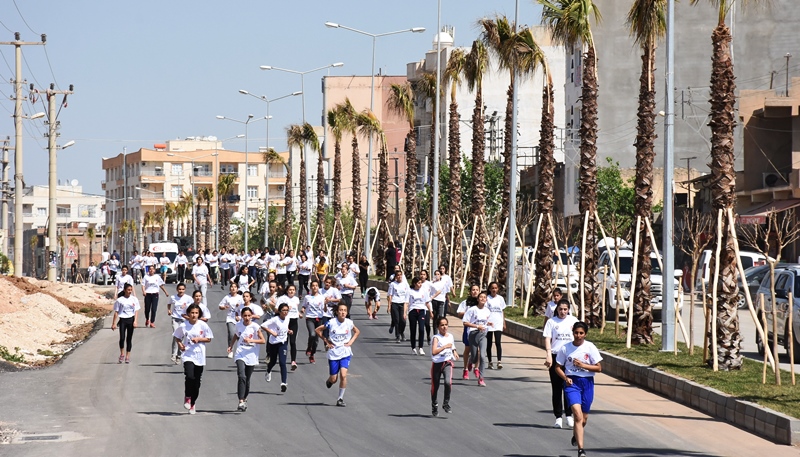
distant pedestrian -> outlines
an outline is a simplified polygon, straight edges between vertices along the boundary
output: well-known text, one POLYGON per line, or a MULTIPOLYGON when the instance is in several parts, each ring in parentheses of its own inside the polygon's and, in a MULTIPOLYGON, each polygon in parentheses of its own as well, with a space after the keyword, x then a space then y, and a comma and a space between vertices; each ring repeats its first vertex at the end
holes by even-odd
POLYGON ((501 337, 506 328, 504 313, 506 306, 505 298, 498 294, 499 286, 497 282, 491 282, 488 287, 489 291, 487 298, 487 303, 486 307, 490 310, 490 321, 492 324, 487 333, 487 347, 488 369, 494 369, 492 358, 492 343, 495 342, 497 361, 497 370, 503 369, 502 360, 502 352, 501 337))
MULTIPOLYGON (((165 288, 164 282, 160 276, 156 274, 155 267, 150 267, 147 275, 143 278, 141 286, 145 301, 145 313, 146 321, 145 326, 155 328, 155 323, 157 312, 159 293, 159 288, 169 298, 169 294, 165 288)), ((126 272, 127 267, 123 267, 123 272, 126 272)))
POLYGON ((206 350, 205 345, 213 339, 213 333, 208 325, 200 320, 201 310, 198 305, 192 304, 187 309, 187 319, 174 331, 173 336, 182 352, 181 359, 183 363, 185 379, 184 394, 184 407, 192 416, 196 412, 195 407, 199 392, 204 367, 206 363, 206 350))
MULTIPOLYGON (((472 307, 477 306, 478 302, 478 297, 480 293, 480 288, 477 284, 473 284, 470 288, 470 295, 463 301, 459 305, 456 312, 457 317, 463 318, 467 310, 472 307)), ((466 326, 463 326, 462 343, 464 344, 463 361, 463 380, 469 380, 469 357, 471 352, 470 343, 468 337, 470 329, 466 326)))
POLYGON ((367 255, 361 255, 358 265, 359 269, 358 278, 360 289, 363 297, 368 287, 368 278, 369 280, 368 272, 370 265, 370 263, 366 256, 367 255))
POLYGON ((546 358, 544 365, 548 367, 552 393, 551 397, 553 412, 556 418, 554 427, 563 428, 562 415, 566 412, 567 424, 570 428, 574 426, 574 422, 564 389, 564 382, 557 372, 554 360, 561 348, 573 340, 573 326, 579 320, 570 314, 570 302, 566 299, 560 299, 556 309, 556 315, 547 321, 544 327, 543 334, 545 340, 546 358))
POLYGON ((393 242, 389 241, 386 248, 385 252, 386 272, 386 281, 391 281, 390 275, 393 271, 398 262, 397 261, 397 252, 395 248, 393 242))
POLYGON ((114 314, 112 321, 111 329, 115 331, 118 325, 120 334, 119 341, 119 345, 120 353, 118 363, 130 363, 131 352, 132 348, 132 338, 134 331, 138 324, 138 313, 140 306, 138 299, 132 293, 134 285, 126 283, 123 289, 123 296, 117 298, 113 306, 114 314), (126 353, 123 349, 127 349, 126 353))
POLYGON ((234 337, 227 349, 229 354, 234 354, 234 358, 237 369, 237 394, 239 401, 237 410, 244 412, 247 408, 247 400, 250 388, 250 379, 255 368, 258 364, 259 360, 259 349, 257 345, 266 343, 265 339, 258 324, 253 321, 253 313, 249 307, 244 307, 241 312, 241 321, 237 323, 234 337))
POLYGON ((478 305, 468 309, 465 313, 463 319, 463 325, 469 328, 468 338, 470 345, 470 362, 468 368, 471 372, 474 368, 474 373, 478 381, 478 385, 482 387, 486 386, 483 376, 484 370, 487 364, 486 347, 486 335, 489 328, 492 324, 489 319, 491 312, 486 306, 487 296, 483 291, 478 296, 478 305))
POLYGON ((390 303, 388 311, 391 315, 391 320, 389 332, 390 334, 394 332, 396 341, 398 343, 405 340, 406 317, 404 313, 410 288, 408 284, 404 279, 402 272, 398 271, 394 276, 394 280, 389 285, 387 293, 387 299, 390 303))
POLYGON ((315 329, 316 334, 322 339, 328 350, 329 377, 326 381, 326 385, 329 389, 339 380, 339 392, 336 406, 345 407, 344 396, 347 385, 347 374, 353 352, 351 347, 358 337, 360 332, 351 320, 346 318, 347 308, 343 303, 339 303, 336 309, 336 318, 331 320, 315 329))
POLYGON ((409 291, 407 297, 407 301, 404 308, 404 319, 407 318, 410 330, 410 342, 413 355, 424 355, 423 343, 425 336, 425 330, 426 322, 431 311, 431 305, 429 296, 427 290, 422 288, 422 278, 416 277, 411 280, 412 287, 409 291))
POLYGON ((442 375, 444 377, 444 389, 443 410, 447 413, 451 412, 450 402, 453 372, 455 369, 454 363, 458 358, 453 335, 447 332, 448 328, 448 322, 447 317, 442 316, 437 319, 436 325, 438 332, 434 334, 431 349, 432 364, 431 371, 431 394, 432 414, 434 417, 438 416, 438 392, 440 387, 442 375))

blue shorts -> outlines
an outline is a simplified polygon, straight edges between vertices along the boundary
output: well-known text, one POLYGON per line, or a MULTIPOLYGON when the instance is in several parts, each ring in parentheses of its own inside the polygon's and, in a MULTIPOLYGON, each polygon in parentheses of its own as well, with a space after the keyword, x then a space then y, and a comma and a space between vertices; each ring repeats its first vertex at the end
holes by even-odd
POLYGON ((341 359, 335 360, 328 360, 329 366, 329 374, 332 376, 338 374, 342 368, 345 369, 349 369, 349 364, 352 356, 348 356, 341 359))
POLYGON ((462 342, 465 346, 466 347, 470 347, 468 335, 469 333, 469 328, 465 326, 463 330, 462 338, 462 342))
POLYGON ((592 405, 594 394, 594 377, 590 377, 568 376, 573 382, 571 386, 564 383, 564 390, 567 401, 570 406, 577 404, 581 404, 581 409, 583 413, 589 413, 592 405))
POLYGON ((162 274, 167 272, 168 271, 168 267, 165 265, 163 266, 161 266, 160 271, 162 274))

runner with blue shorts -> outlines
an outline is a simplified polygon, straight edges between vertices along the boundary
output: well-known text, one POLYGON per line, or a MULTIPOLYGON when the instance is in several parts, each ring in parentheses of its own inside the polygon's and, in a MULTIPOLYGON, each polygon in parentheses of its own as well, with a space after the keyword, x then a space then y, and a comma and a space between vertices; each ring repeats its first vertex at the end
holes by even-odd
POLYGON ((358 337, 360 332, 350 319, 346 319, 347 307, 343 302, 337 305, 335 318, 316 328, 315 332, 321 338, 328 349, 329 377, 326 381, 326 386, 330 389, 339 379, 339 395, 336 405, 342 407, 346 406, 343 398, 347 384, 347 374, 352 354, 351 346, 358 337))

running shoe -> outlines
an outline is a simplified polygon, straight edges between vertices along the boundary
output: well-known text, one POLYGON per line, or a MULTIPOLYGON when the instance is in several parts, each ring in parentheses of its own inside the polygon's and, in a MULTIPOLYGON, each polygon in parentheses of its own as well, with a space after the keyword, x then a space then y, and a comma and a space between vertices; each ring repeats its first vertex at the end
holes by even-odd
POLYGON ((189 397, 185 397, 184 402, 184 408, 188 410, 191 409, 191 398, 189 397))
POLYGON ((153 323, 155 322, 151 322, 149 326, 151 327, 149 328, 156 328, 155 324, 153 323))
POLYGON ((176 365, 180 365, 181 363, 181 356, 176 356, 175 359, 175 363, 176 365))
POLYGON ((474 374, 476 378, 482 379, 481 373, 480 372, 478 368, 475 368, 473 371, 474 374))
POLYGON ((480 378, 478 381, 478 385, 481 387, 486 387, 486 385, 483 379, 484 378, 480 378))
POLYGON ((118 360, 118 364, 122 364, 123 363, 125 358, 124 355, 120 355, 118 360))
POLYGON ((227 358, 232 359, 234 354, 232 353, 234 352, 230 352, 227 354, 227 358))
POLYGON ((406 339, 404 335, 401 335, 401 341, 404 342, 406 341, 406 339))
POLYGON ((378 318, 377 312, 373 312, 373 316, 372 314, 373 319, 377 320, 378 318))
POLYGON ((468 380, 469 378, 469 371, 466 369, 464 369, 463 372, 463 378, 464 380, 468 380))
POLYGON ((242 410, 243 412, 247 410, 247 402, 245 399, 243 406, 243 410, 242 410))
POLYGON ((295 371, 297 369, 297 365, 296 362, 293 361, 291 364, 291 371, 295 371))
POLYGON ((309 357, 309 360, 311 364, 315 364, 315 358, 313 354, 309 357))
POLYGON ((371 315, 372 314, 368 314, 368 319, 371 320, 373 319, 371 315))
POLYGON ((449 414, 450 413, 452 412, 452 409, 448 403, 444 403, 443 408, 444 412, 449 414))
POLYGON ((305 353, 306 356, 309 357, 311 356, 311 352, 310 350, 306 350, 305 353))
POLYGON ((421 347, 419 350, 419 355, 425 355, 425 353, 423 349, 421 347))
POLYGON ((494 366, 492 362, 489 362, 488 365, 488 369, 493 370, 494 368, 494 366))
POLYGON ((573 428, 574 426, 574 418, 571 416, 567 416, 567 423, 568 427, 573 428))
POLYGON ((439 405, 435 404, 433 405, 432 406, 432 416, 434 417, 438 417, 439 413, 438 412, 438 406, 439 405))
POLYGON ((581 449, 579 449, 578 452, 578 457, 586 457, 586 453, 585 450, 581 449))
POLYGON ((146 328, 150 326, 150 321, 148 320, 146 320, 145 327, 146 328))
POLYGON ((241 400, 238 404, 237 411, 242 412, 245 410, 244 407, 244 402, 242 401, 241 400))
POLYGON ((346 405, 343 399, 341 398, 340 397, 337 401, 336 406, 341 407, 346 407, 346 405))
POLYGON ((125 357, 125 364, 130 364, 130 355, 129 355, 125 357))
POLYGON ((189 414, 192 415, 196 414, 196 410, 194 405, 193 404, 189 410, 189 414))
POLYGON ((502 362, 498 361, 497 365, 497 369, 500 370, 503 368, 502 362))
POLYGON ((399 337, 396 338, 396 343, 400 344, 399 343, 401 342, 399 337))
POLYGON ((265 378, 266 382, 271 382, 271 371, 270 373, 269 371, 265 373, 265 378))
POLYGON ((573 446, 577 446, 577 441, 575 436, 573 433, 573 436, 571 438, 571 445, 573 446))
POLYGON ((415 348, 413 348, 412 351, 414 355, 418 355, 418 350, 415 348))
POLYGON ((331 388, 333 384, 330 380, 326 380, 326 382, 325 383, 327 388, 329 389, 331 388))
POLYGON ((286 392, 287 388, 287 384, 286 383, 282 383, 280 387, 281 388, 281 392, 286 392))
POLYGON ((563 428, 562 423, 562 418, 560 417, 556 419, 554 424, 553 427, 556 428, 563 428))
POLYGON ((390 326, 389 330, 389 334, 392 334, 394 331, 394 327, 392 326, 390 326))

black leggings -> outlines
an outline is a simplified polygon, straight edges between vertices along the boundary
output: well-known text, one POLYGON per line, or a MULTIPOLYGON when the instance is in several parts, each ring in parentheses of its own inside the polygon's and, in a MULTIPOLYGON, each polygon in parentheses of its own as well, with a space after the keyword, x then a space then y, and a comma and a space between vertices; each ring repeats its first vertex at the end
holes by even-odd
POLYGON ((344 303, 346 305, 347 309, 347 313, 346 318, 351 318, 350 313, 352 305, 353 297, 353 293, 348 293, 350 294, 342 294, 342 298, 340 303, 344 303))
POLYGON ((287 381, 287 375, 286 360, 288 341, 284 341, 283 343, 278 343, 274 344, 270 343, 267 344, 267 353, 269 360, 267 367, 267 372, 271 372, 276 363, 279 363, 281 375, 281 382, 285 384, 287 381))
POLYGON ((410 331, 410 342, 412 349, 423 347, 424 333, 425 323, 427 320, 427 310, 420 310, 417 309, 409 311, 408 316, 410 331), (417 330, 419 331, 418 342, 417 346, 417 330))
POLYGON ((226 268, 228 269, 220 269, 221 273, 221 277, 220 284, 221 285, 223 289, 228 286, 229 286, 230 282, 230 268, 226 268))
POLYGON ((492 346, 493 338, 496 346, 497 359, 499 363, 502 359, 502 347, 501 343, 502 331, 488 331, 487 334, 487 356, 490 363, 492 362, 492 346))
POLYGON ((293 332, 287 336, 289 336, 289 341, 291 362, 296 362, 296 355, 297 351, 296 346, 296 340, 298 329, 298 318, 289 318, 289 329, 293 332))
POLYGON ((310 353, 312 356, 316 353, 318 341, 318 337, 315 331, 317 327, 323 324, 322 318, 306 318, 306 325, 308 332, 308 338, 307 347, 306 351, 310 353))
POLYGON ((287 271, 286 276, 287 287, 294 284, 295 277, 296 273, 296 269, 295 271, 287 271))
POLYGON ((196 365, 190 361, 186 361, 184 364, 185 386, 185 397, 190 398, 191 405, 194 406, 199 395, 199 390, 204 367, 196 365))
POLYGON ((362 268, 362 272, 359 273, 359 284, 362 296, 365 294, 368 287, 368 274, 366 274, 366 270, 362 268))
POLYGON ((453 371, 455 370, 453 360, 448 360, 443 362, 433 362, 431 368, 431 378, 432 382, 431 387, 431 401, 432 405, 438 405, 437 400, 442 375, 444 375, 444 405, 448 405, 449 403, 451 392, 453 371))
POLYGON ((276 274, 276 277, 277 285, 285 289, 287 287, 286 284, 287 276, 284 272, 283 274, 276 274))
POLYGON ((240 359, 236 361, 238 379, 237 390, 238 400, 246 400, 249 394, 251 376, 255 368, 255 365, 246 365, 244 360, 240 359))
POLYGON ((145 317, 147 321, 154 323, 156 318, 158 303, 159 293, 146 293, 145 296, 145 317))
POLYGON ((404 303, 391 303, 391 328, 394 328, 395 333, 397 340, 404 336, 406 325, 406 320, 403 316, 404 303))
POLYGON ((309 293, 310 292, 309 287, 309 281, 310 275, 306 275, 300 274, 298 276, 298 294, 302 293, 305 295, 309 293), (305 292, 302 291, 305 290, 305 292))
POLYGON ((117 325, 118 326, 120 335, 119 340, 119 348, 122 349, 127 345, 127 352, 131 352, 132 346, 132 338, 134 331, 134 317, 129 317, 127 318, 119 318, 117 325))
POLYGON ((568 416, 572 415, 564 388, 564 381, 559 376, 556 371, 555 354, 553 356, 553 362, 549 369, 549 374, 552 394, 551 396, 553 412, 556 418, 561 418, 564 413, 568 416))
POLYGON ((177 268, 177 276, 176 280, 178 284, 185 282, 185 279, 186 265, 178 265, 177 268))

